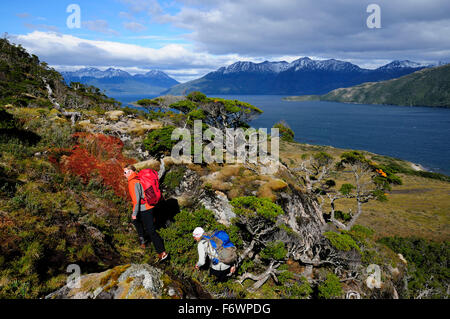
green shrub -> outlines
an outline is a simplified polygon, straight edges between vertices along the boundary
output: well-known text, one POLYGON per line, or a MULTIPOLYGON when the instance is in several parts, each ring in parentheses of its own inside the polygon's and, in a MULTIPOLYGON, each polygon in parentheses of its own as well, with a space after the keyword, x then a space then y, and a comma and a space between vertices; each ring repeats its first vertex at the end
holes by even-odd
POLYGON ((339 277, 337 276, 333 273, 329 273, 325 281, 321 283, 318 287, 318 296, 319 298, 330 299, 339 297, 343 295, 342 285, 339 280, 339 277))
POLYGON ((310 297, 313 292, 313 290, 305 277, 301 277, 300 281, 297 281, 292 284, 286 286, 284 290, 284 295, 291 299, 306 299, 310 297))
POLYGON ((395 175, 396 171, 388 166, 382 165, 378 166, 385 172, 387 176, 386 178, 388 179, 389 183, 397 185, 402 185, 403 183, 401 179, 397 176, 395 175))
POLYGON ((248 271, 249 270, 255 267, 255 263, 254 260, 250 259, 246 258, 248 259, 244 259, 242 263, 239 267, 238 270, 238 274, 241 275, 248 271))
POLYGON ((27 187, 30 186, 35 186, 33 185, 24 185, 18 189, 18 191, 14 197, 11 200, 12 207, 15 209, 24 209, 31 214, 38 215, 44 211, 44 204, 43 200, 46 196, 46 194, 42 194, 38 187, 27 187))
POLYGON ((341 194, 346 195, 347 195, 351 193, 353 189, 357 189, 356 188, 354 185, 347 183, 346 183, 342 185, 339 191, 341 194))
POLYGON ((195 109, 197 110, 193 110, 188 113, 187 114, 187 115, 189 119, 188 124, 193 125, 195 120, 201 120, 205 119, 206 116, 203 110, 199 109, 195 109))
POLYGON ((284 286, 285 285, 291 280, 294 279, 294 275, 290 270, 289 272, 288 267, 286 264, 282 264, 277 270, 282 272, 277 275, 278 282, 279 284, 284 286))
POLYGON ((171 168, 171 170, 167 173, 166 173, 162 182, 162 185, 169 189, 170 190, 174 190, 180 183, 183 177, 186 170, 186 166, 176 166, 175 168, 171 168))
POLYGON ((15 299, 19 298, 22 299, 37 298, 31 294, 31 285, 32 285, 29 281, 17 280, 15 279, 5 285, 0 286, 0 298, 5 299, 15 299))
POLYGON ((40 242, 36 240, 29 244, 27 242, 23 243, 23 246, 26 246, 24 255, 16 262, 16 266, 19 270, 20 274, 30 275, 37 270, 35 268, 37 264, 43 253, 43 246, 40 242))
POLYGON ((94 249, 90 243, 86 244, 77 252, 77 259, 84 262, 89 260, 90 258, 95 257, 95 253, 94 249))
POLYGON ((18 126, 18 122, 14 117, 13 115, 9 113, 5 110, 1 108, 0 109, 0 129, 10 129, 15 128, 18 126))
POLYGON ((184 113, 189 113, 195 110, 197 106, 196 105, 193 101, 189 100, 181 100, 170 105, 170 108, 172 108, 180 111, 184 113))
POLYGON ((325 232, 324 235, 326 238, 330 240, 332 246, 339 250, 348 251, 352 249, 357 249, 355 250, 360 251, 360 249, 354 240, 350 235, 343 233, 329 232, 325 232))
POLYGON ((31 156, 34 152, 34 146, 42 139, 39 135, 32 131, 27 129, 23 129, 23 122, 11 114, 0 108, 0 153, 8 153, 19 159, 23 159, 31 156))
POLYGON ((0 131, 0 153, 8 153, 14 156, 18 160, 25 159, 31 157, 34 153, 34 149, 25 141, 23 139, 12 136, 8 136, 8 134, 2 135, 0 131))
POLYGON ((195 91, 191 92, 186 96, 188 100, 195 102, 201 102, 205 100, 206 100, 206 95, 198 91, 195 91))
POLYGON ((413 170, 413 175, 415 175, 427 178, 434 179, 442 181, 450 182, 450 176, 445 175, 440 173, 431 172, 423 171, 417 171, 413 170))
POLYGON ((154 156, 159 158, 163 155, 170 155, 171 152, 174 145, 179 141, 171 139, 171 135, 175 127, 173 126, 165 126, 165 127, 151 131, 144 140, 143 143, 144 148, 149 151, 150 154, 154 156))
POLYGON ((402 184, 401 179, 399 182, 397 176, 390 176, 390 174, 402 173, 408 175, 413 175, 433 179, 450 182, 450 176, 439 173, 423 171, 417 171, 411 168, 406 162, 399 160, 385 156, 381 157, 382 156, 373 156, 372 159, 379 161, 384 163, 380 167, 386 172, 393 182, 395 184, 402 184), (402 161, 403 165, 398 163, 398 161, 402 161))
POLYGON ((287 252, 288 252, 283 242, 279 241, 275 242, 272 242, 267 244, 265 248, 261 251, 260 256, 263 260, 283 260, 286 256, 287 252))
POLYGON ((450 258, 450 242, 434 242, 419 238, 386 237, 377 241, 387 246, 397 253, 401 253, 408 262, 407 274, 408 282, 408 294, 405 298, 414 298, 418 296, 420 292, 430 289, 430 293, 426 298, 449 298, 448 289, 450 282, 450 270, 448 266, 450 258))
MULTIPOLYGON (((169 108, 176 109, 180 111, 187 120, 186 124, 192 124, 192 121, 196 119, 201 119, 204 125, 210 125, 222 129, 229 127, 235 128, 240 127, 249 127, 248 122, 263 112, 263 111, 248 103, 235 100, 229 100, 221 98, 209 98, 199 92, 191 92, 186 98, 186 99, 169 104, 169 108)), ((157 102, 159 107, 166 107, 167 104, 171 102, 171 98, 165 98, 161 97, 153 100, 157 102)))
POLYGON ((273 128, 278 128, 279 130, 279 134, 280 138, 282 141, 293 142, 294 140, 294 135, 295 135, 293 131, 285 121, 280 121, 273 126, 273 128))
POLYGON ((278 216, 284 213, 281 207, 273 202, 268 198, 260 198, 253 196, 246 196, 244 197, 237 197, 233 199, 230 203, 234 208, 234 212, 238 215, 242 215, 258 217, 259 216, 271 221, 274 222, 278 216))
POLYGON ((66 123, 59 124, 59 123, 48 121, 37 121, 34 123, 28 123, 36 127, 36 132, 43 138, 38 145, 47 148, 68 148, 73 146, 73 141, 72 134, 76 132, 70 124, 66 123))
POLYGON ((350 221, 352 217, 349 213, 345 213, 339 210, 338 210, 336 211, 335 212, 335 218, 345 221, 350 221))
POLYGON ((343 232, 351 236, 357 243, 361 245, 365 244, 367 239, 372 239, 373 236, 375 232, 371 229, 367 227, 365 227, 361 225, 354 225, 349 232, 343 232))
POLYGON ((157 107, 158 105, 158 101, 154 99, 150 99, 147 98, 139 100, 136 103, 141 106, 145 107, 149 107, 152 106, 157 107))

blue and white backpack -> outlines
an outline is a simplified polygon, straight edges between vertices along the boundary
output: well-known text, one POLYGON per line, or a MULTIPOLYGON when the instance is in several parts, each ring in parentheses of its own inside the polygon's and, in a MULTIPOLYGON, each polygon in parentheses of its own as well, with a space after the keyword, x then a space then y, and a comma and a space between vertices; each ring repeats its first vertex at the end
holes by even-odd
POLYGON ((230 240, 229 236, 226 232, 222 230, 218 231, 217 230, 211 235, 207 233, 201 237, 208 241, 212 247, 217 253, 217 257, 212 260, 213 264, 217 264, 219 261, 225 264, 231 265, 237 261, 237 255, 236 248, 230 240))

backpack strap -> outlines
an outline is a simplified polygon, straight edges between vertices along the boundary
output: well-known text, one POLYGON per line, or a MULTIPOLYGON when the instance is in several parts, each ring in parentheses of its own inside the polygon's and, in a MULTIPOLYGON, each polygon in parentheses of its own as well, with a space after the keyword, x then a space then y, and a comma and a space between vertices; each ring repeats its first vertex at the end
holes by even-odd
POLYGON ((212 235, 203 235, 201 240, 204 240, 211 249, 212 251, 216 252, 216 254, 218 253, 217 250, 212 243, 213 241, 214 243, 213 237, 212 239, 212 235))

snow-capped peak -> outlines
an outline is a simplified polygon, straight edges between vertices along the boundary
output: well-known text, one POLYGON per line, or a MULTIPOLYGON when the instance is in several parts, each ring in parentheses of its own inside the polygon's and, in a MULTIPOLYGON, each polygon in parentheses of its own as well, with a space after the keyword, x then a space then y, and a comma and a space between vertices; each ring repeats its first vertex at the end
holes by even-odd
POLYGON ((103 71, 93 67, 86 67, 88 68, 83 68, 76 71, 72 71, 62 72, 62 74, 65 74, 76 77, 102 77, 103 71))
POLYGON ((150 76, 150 75, 152 76, 165 74, 164 72, 157 70, 151 70, 146 73, 145 74, 150 76))
POLYGON ((61 72, 64 78, 72 80, 72 79, 79 80, 83 78, 95 78, 99 79, 118 78, 128 78, 147 79, 169 81, 176 81, 169 76, 165 73, 159 70, 151 70, 146 73, 142 74, 138 74, 132 75, 125 71, 111 67, 103 71, 98 69, 94 67, 86 67, 88 68, 83 68, 76 71, 69 71, 61 72))
POLYGON ((103 71, 93 67, 86 67, 88 68, 83 68, 76 71, 68 72, 60 72, 64 75, 67 75, 73 77, 80 77, 78 78, 86 77, 103 78, 108 77, 126 77, 130 76, 130 74, 122 70, 113 68, 109 68, 103 71))
POLYGON ((266 61, 259 63, 255 63, 247 61, 239 61, 232 64, 227 67, 222 67, 216 71, 225 74, 241 72, 273 72, 278 73, 287 69, 289 63, 284 61, 272 62, 266 61))
POLYGON ((308 57, 302 57, 290 63, 283 61, 272 62, 266 61, 259 63, 255 63, 247 61, 238 61, 226 67, 222 67, 215 72, 226 74, 241 72, 256 72, 261 73, 263 72, 278 73, 291 69, 295 71, 306 70, 343 71, 350 71, 359 70, 359 67, 349 62, 346 62, 333 59, 325 60, 314 60, 308 57))
POLYGON ((295 68, 295 72, 304 69, 316 70, 335 71, 350 71, 359 69, 359 67, 349 62, 342 61, 333 59, 323 60, 313 60, 307 57, 303 57, 292 62, 291 67, 295 68))
POLYGON ((308 57, 304 57, 297 59, 290 63, 291 66, 306 66, 310 64, 313 60, 312 60, 308 57))
POLYGON ((428 67, 431 65, 419 63, 408 60, 395 60, 383 66, 378 69, 389 69, 408 68, 419 68, 428 67))
POLYGON ((127 77, 131 75, 127 72, 119 69, 111 68, 106 69, 108 70, 103 71, 103 76, 101 77, 127 77))
POLYGON ((145 76, 154 77, 160 77, 167 78, 168 76, 167 74, 159 70, 151 70, 146 73, 145 72, 145 76))
POLYGON ((143 78, 162 79, 171 79, 165 72, 158 70, 151 70, 143 74, 135 74, 134 77, 139 78, 143 78))

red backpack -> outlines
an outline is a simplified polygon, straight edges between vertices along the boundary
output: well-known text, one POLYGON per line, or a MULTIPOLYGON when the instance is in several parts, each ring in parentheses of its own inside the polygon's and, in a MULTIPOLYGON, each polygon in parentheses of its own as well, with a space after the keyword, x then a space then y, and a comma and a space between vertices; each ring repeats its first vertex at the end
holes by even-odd
POLYGON ((152 206, 157 204, 161 198, 161 192, 159 188, 159 179, 158 174, 155 170, 151 169, 142 169, 138 174, 139 181, 144 191, 144 198, 145 199, 141 200, 141 204, 147 203, 152 206))

